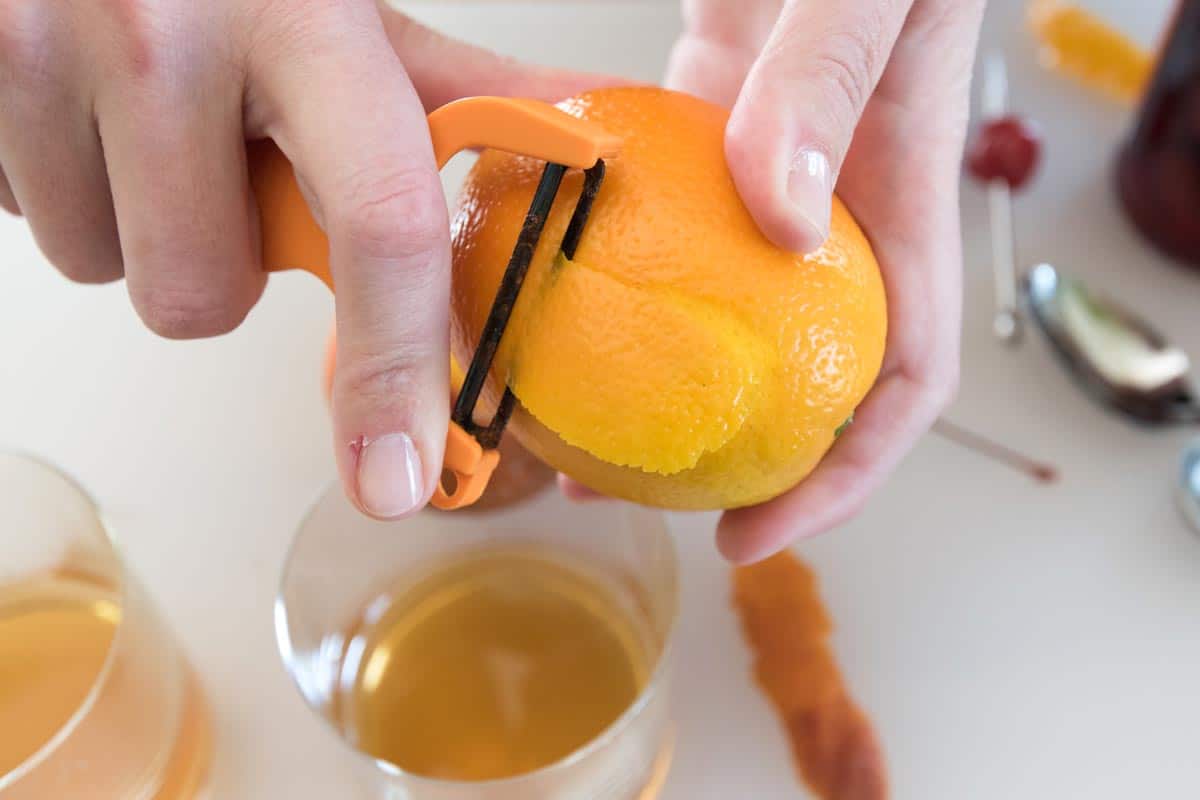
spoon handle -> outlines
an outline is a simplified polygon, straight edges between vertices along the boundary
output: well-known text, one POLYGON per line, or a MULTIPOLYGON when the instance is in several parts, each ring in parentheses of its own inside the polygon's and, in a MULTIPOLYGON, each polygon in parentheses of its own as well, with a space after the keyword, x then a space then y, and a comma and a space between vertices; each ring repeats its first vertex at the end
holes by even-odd
POLYGON ((988 199, 994 278, 995 309, 993 327, 995 335, 1005 344, 1013 344, 1018 341, 1020 333, 1020 321, 1018 315, 1017 280, 1014 249, 1015 235, 1012 216, 1012 193, 1010 188, 1003 180, 992 180, 988 187, 988 199))
MULTIPOLYGON (((995 311, 993 322, 994 334, 1005 344, 1016 344, 1020 334, 1015 257, 1015 235, 1012 211, 1013 207, 1011 186, 1003 179, 994 178, 988 182, 987 189, 994 286, 995 311)), ((981 114, 985 121, 999 119, 1008 113, 1008 79, 1004 58, 996 52, 986 60, 981 96, 981 114)))

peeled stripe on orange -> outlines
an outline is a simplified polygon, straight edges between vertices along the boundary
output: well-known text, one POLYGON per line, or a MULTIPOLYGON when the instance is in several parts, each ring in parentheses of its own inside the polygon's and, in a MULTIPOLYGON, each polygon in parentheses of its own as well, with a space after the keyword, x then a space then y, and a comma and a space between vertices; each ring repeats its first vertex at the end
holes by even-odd
MULTIPOLYGON (((691 96, 654 88, 601 89, 563 102, 560 107, 624 138, 623 152, 611 161, 575 257, 568 261, 558 249, 583 181, 579 172, 565 177, 493 366, 490 390, 493 397, 508 383, 521 403, 511 427, 523 444, 554 467, 603 493, 661 507, 688 509, 728 508, 761 502, 793 486, 813 470, 875 380, 887 337, 884 286, 869 242, 841 201, 834 197, 831 236, 821 249, 807 257, 785 252, 763 237, 739 197, 724 159, 723 134, 728 112, 691 96)), ((467 178, 453 223, 453 345, 457 359, 469 360, 544 165, 531 159, 488 150, 467 178)))

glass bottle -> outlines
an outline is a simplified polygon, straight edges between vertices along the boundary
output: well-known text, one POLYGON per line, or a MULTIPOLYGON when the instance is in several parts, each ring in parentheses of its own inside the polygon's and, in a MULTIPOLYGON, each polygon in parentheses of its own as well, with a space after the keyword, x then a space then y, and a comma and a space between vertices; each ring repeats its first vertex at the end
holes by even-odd
POLYGON ((1168 31, 1156 69, 1144 95, 1134 124, 1119 153, 1117 165, 1118 192, 1125 211, 1139 232, 1164 254, 1200 270, 1200 0, 1181 0, 1168 31))

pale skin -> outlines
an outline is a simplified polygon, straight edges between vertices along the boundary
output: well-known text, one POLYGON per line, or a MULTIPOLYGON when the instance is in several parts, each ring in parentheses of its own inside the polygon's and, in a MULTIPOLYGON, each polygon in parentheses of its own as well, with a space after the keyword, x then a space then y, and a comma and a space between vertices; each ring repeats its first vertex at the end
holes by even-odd
MULTIPOLYGON (((335 449, 347 494, 364 512, 380 518, 404 517, 427 503, 440 470, 447 418, 448 346, 447 317, 450 246, 445 205, 424 121, 424 113, 459 96, 501 94, 555 100, 615 79, 523 65, 441 36, 370 0, 133 0, 42 2, 0 0, 0 206, 25 216, 45 256, 71 280, 95 283, 125 278, 133 306, 150 329, 168 338, 220 335, 240 325, 267 282, 258 257, 256 217, 246 178, 244 141, 272 137, 294 163, 312 209, 328 234, 337 292, 338 355, 333 394, 335 449)), ((685 30, 671 54, 666 83, 731 107, 725 154, 741 195, 766 237, 797 253, 818 248, 828 228, 830 191, 834 184, 875 245, 889 296, 889 338, 883 373, 847 431, 810 479, 768 504, 724 513, 716 534, 722 554, 739 563, 763 558, 794 540, 832 528, 858 511, 949 401, 957 383, 960 270, 957 188, 971 65, 984 0, 684 0, 685 30)))

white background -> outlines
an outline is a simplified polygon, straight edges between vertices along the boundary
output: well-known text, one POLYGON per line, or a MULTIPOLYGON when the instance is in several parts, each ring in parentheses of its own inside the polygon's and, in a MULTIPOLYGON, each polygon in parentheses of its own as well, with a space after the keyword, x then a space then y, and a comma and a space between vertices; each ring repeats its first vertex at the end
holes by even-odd
MULTIPOLYGON (((837 625, 837 651, 856 694, 880 727, 897 799, 1185 797, 1200 794, 1200 764, 1195 745, 1200 716, 1200 541, 1180 523, 1169 496, 1178 450, 1187 433, 1138 431, 1086 403, 1059 371, 1042 342, 1032 339, 1014 353, 990 339, 990 288, 982 195, 965 190, 966 281, 962 389, 950 418, 1025 448, 1060 465, 1065 479, 1053 488, 1038 486, 936 438, 927 438, 862 516, 836 533, 796 548, 817 567, 837 625)), ((213 699, 218 736, 213 797, 299 800, 348 796, 337 740, 306 710, 278 662, 272 633, 271 606, 285 545, 304 508, 332 473, 327 423, 317 375, 332 306, 324 288, 306 274, 274 276, 264 299, 241 330, 216 340, 172 344, 141 329, 120 286, 72 287, 44 264, 20 221, 0 220, 0 442, 41 452, 74 473, 100 498, 115 523, 128 556, 179 632, 213 699)), ((1112 155, 1129 112, 1038 69, 1016 2, 997 2, 990 11, 984 48, 1005 50, 1013 73, 1014 103, 1040 119, 1048 139, 1046 168, 1017 211, 1022 261, 1049 260, 1146 309, 1191 353, 1200 355, 1200 277, 1162 262, 1140 245, 1116 209, 1108 178, 1112 155)), ((681 738, 666 800, 804 797, 795 784, 782 734, 748 677, 748 659, 728 607, 727 570, 711 547, 711 515, 673 517, 685 564, 677 700, 681 738)), ((419 15, 441 28, 526 58, 657 79, 680 20, 672 3, 532 3, 520 5, 440 3, 419 6, 419 15)), ((1163 22, 1167 0, 1109 0, 1102 7, 1147 43, 1163 22)))

